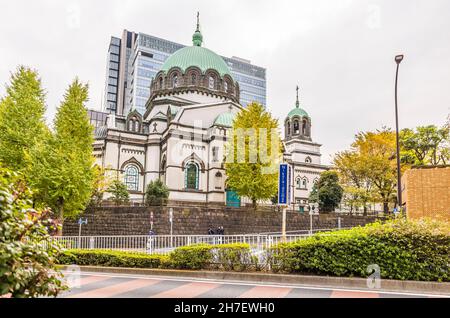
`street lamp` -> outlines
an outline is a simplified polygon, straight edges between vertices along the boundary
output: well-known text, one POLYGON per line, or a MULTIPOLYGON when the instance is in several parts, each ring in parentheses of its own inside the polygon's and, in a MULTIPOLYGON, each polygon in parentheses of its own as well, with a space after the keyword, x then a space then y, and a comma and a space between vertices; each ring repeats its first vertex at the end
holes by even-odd
POLYGON ((395 88, 395 107, 396 129, 396 146, 397 168, 397 201, 399 212, 401 209, 402 204, 401 181, 400 158, 399 139, 399 134, 398 115, 397 96, 397 92, 398 74, 399 66, 404 57, 403 55, 398 55, 396 56, 395 57, 395 61, 397 65, 396 69, 395 88))

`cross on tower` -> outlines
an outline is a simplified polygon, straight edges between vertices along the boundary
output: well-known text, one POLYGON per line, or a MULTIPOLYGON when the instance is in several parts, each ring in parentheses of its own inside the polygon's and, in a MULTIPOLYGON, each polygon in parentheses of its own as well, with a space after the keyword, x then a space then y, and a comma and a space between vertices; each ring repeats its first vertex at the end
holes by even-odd
POLYGON ((296 107, 299 107, 299 93, 298 95, 299 91, 299 87, 297 84, 296 89, 296 107))

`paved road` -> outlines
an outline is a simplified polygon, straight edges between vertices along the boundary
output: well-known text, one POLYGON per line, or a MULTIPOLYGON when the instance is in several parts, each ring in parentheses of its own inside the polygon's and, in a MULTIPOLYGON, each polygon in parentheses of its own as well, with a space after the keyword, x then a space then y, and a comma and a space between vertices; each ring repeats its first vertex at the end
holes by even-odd
POLYGON ((58 297, 83 298, 177 298, 302 298, 353 298, 434 297, 437 295, 431 295, 412 293, 400 293, 373 291, 323 288, 307 286, 266 284, 243 282, 203 280, 188 278, 174 278, 157 276, 101 273, 82 273, 79 277, 69 278, 68 281, 72 288, 58 297))

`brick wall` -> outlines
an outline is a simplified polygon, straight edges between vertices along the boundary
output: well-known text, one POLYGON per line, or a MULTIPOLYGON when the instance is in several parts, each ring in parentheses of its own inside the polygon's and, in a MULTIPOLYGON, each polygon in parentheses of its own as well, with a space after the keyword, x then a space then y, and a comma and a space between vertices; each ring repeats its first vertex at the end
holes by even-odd
MULTIPOLYGON (((270 211, 256 212, 246 208, 208 207, 201 206, 193 207, 175 206, 173 210, 173 234, 206 234, 210 226, 214 227, 223 226, 226 234, 239 234, 269 232, 281 232, 282 216, 280 212, 270 211)), ((103 208, 88 209, 83 216, 88 218, 88 224, 82 226, 82 235, 146 235, 150 228, 150 216, 153 211, 153 228, 157 234, 170 234, 169 211, 168 207, 101 207, 103 208)), ((287 231, 296 230, 308 230, 310 226, 310 216, 296 212, 287 212, 287 231)), ((336 228, 338 225, 337 216, 323 214, 318 216, 313 216, 313 225, 314 229, 323 228, 336 228)), ((349 227, 366 224, 375 221, 375 217, 352 216, 342 216, 341 221, 341 227, 349 227)), ((63 235, 78 235, 78 226, 76 221, 66 220, 63 227, 63 235)))
POLYGON ((434 167, 424 167, 420 169, 411 169, 406 172, 402 179, 403 190, 402 195, 403 202, 406 206, 407 216, 411 219, 417 219, 425 217, 450 221, 450 166, 438 166, 434 167))

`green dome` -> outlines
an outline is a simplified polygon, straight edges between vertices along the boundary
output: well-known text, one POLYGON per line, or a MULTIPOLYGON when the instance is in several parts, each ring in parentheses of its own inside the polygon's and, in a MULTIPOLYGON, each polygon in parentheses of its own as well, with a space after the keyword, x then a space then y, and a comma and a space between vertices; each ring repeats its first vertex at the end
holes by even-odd
POLYGON ((236 113, 226 112, 225 112, 216 117, 216 118, 214 122, 214 125, 229 127, 232 127, 233 121, 236 115, 234 114, 236 113))
POLYGON ((229 69, 224 60, 218 55, 212 51, 208 49, 204 48, 200 46, 192 46, 190 47, 185 47, 177 51, 167 59, 161 69, 163 72, 167 73, 171 68, 176 67, 180 68, 182 72, 185 72, 188 67, 194 66, 198 67, 203 73, 209 69, 213 69, 217 71, 222 77, 226 74, 231 75, 229 69))
POLYGON ((296 90, 297 92, 296 97, 296 101, 295 108, 291 110, 288 114, 288 117, 291 118, 295 116, 304 117, 308 117, 309 119, 309 116, 305 110, 301 108, 300 107, 299 96, 298 94, 299 88, 297 85, 296 90))
POLYGON ((170 56, 168 58, 162 66, 161 70, 166 73, 171 69, 175 67, 179 67, 184 74, 187 68, 194 66, 199 67, 203 74, 209 69, 215 69, 222 77, 226 74, 231 75, 228 67, 224 60, 218 55, 209 49, 201 47, 203 39, 203 37, 199 29, 199 15, 197 12, 197 28, 192 37, 193 42, 193 46, 181 48, 170 56))
POLYGON ((306 111, 301 108, 297 107, 296 107, 288 113, 288 117, 292 118, 292 117, 296 116, 303 117, 308 117, 309 119, 309 116, 306 111))

